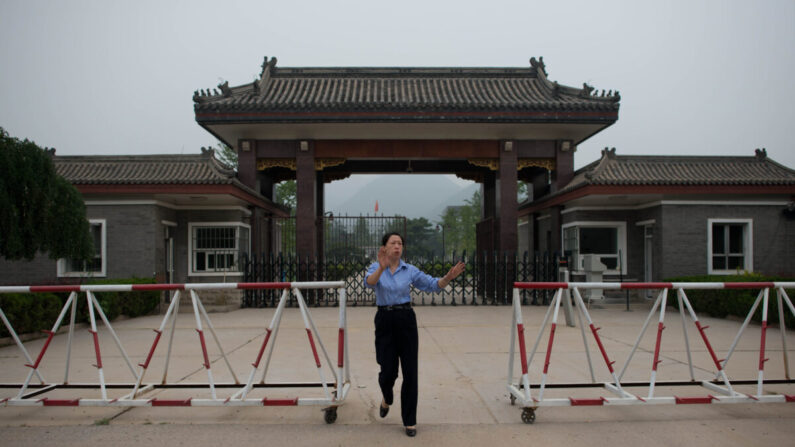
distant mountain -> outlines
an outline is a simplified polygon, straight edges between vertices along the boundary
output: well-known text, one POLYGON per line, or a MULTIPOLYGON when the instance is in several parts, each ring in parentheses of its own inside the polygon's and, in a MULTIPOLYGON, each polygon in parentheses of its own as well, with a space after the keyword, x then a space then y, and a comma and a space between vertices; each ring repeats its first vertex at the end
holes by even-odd
POLYGON ((374 215, 376 200, 379 206, 377 215, 403 215, 410 218, 424 217, 431 221, 438 221, 446 206, 463 205, 480 185, 474 183, 468 184, 459 184, 447 177, 438 175, 411 174, 413 175, 380 175, 353 190, 343 187, 326 187, 326 211, 330 211, 337 215, 374 215))

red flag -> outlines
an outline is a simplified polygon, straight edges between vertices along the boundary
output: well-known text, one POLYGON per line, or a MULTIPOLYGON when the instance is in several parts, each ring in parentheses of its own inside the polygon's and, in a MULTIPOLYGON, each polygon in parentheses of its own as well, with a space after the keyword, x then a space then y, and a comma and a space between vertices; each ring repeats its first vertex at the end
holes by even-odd
POLYGON ((374 210, 376 212, 378 212, 379 208, 378 202, 376 199, 374 210))

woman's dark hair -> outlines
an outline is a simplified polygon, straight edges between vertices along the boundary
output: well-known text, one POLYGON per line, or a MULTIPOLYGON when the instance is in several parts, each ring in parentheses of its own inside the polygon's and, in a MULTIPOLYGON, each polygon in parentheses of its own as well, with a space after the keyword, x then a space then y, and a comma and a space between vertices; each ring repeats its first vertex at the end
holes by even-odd
POLYGON ((391 236, 396 236, 400 237, 402 245, 404 242, 403 238, 401 234, 396 232, 391 232, 386 234, 385 234, 382 239, 382 246, 386 245, 391 236))

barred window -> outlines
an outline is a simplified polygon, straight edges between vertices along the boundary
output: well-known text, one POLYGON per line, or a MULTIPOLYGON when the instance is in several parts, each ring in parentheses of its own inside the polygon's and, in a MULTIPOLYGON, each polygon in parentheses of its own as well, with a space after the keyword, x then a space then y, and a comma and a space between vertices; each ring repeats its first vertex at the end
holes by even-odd
POLYGON ((242 271, 239 264, 242 254, 249 251, 249 228, 241 225, 206 225, 193 224, 191 228, 191 273, 234 272, 242 271))

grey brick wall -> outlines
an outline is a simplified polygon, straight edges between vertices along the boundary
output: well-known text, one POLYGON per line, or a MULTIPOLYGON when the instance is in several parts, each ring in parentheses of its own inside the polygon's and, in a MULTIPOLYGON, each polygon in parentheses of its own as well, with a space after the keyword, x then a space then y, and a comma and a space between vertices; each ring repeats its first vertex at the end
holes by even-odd
MULTIPOLYGON (((154 205, 88 205, 86 211, 87 219, 104 219, 106 224, 106 278, 150 277, 154 275, 158 228, 161 226, 157 211, 158 207, 154 205)), ((0 283, 5 285, 18 284, 50 284, 62 282, 78 282, 80 278, 57 278, 57 263, 46 256, 37 256, 32 262, 10 262, 0 259, 0 283)))
POLYGON ((707 250, 708 222, 709 218, 753 219, 753 253, 754 271, 767 274, 795 277, 794 263, 795 251, 792 241, 795 230, 795 221, 785 219, 781 212, 782 206, 693 205, 689 206, 677 205, 664 205, 662 209, 663 221, 662 236, 659 242, 666 251, 662 264, 660 273, 662 278, 686 275, 703 275, 708 273, 708 255, 707 250))
POLYGON ((22 261, 12 262, 0 257, 0 285, 6 286, 11 285, 50 284, 55 283, 57 274, 57 267, 56 262, 43 255, 38 255, 31 261, 22 261))
POLYGON ((666 205, 633 210, 582 210, 564 214, 563 223, 579 221, 608 221, 627 222, 627 278, 644 280, 644 238, 643 227, 637 226, 637 222, 654 220, 653 257, 653 282, 676 276, 703 275, 708 273, 707 232, 709 218, 722 218, 751 219, 753 223, 753 259, 755 272, 795 278, 795 220, 788 220, 782 215, 782 206, 746 205, 666 205))
POLYGON ((107 278, 148 277, 155 277, 155 250, 157 243, 156 237, 158 229, 161 225, 155 205, 115 205, 111 206, 87 206, 87 215, 89 219, 106 219, 107 255, 107 278))

